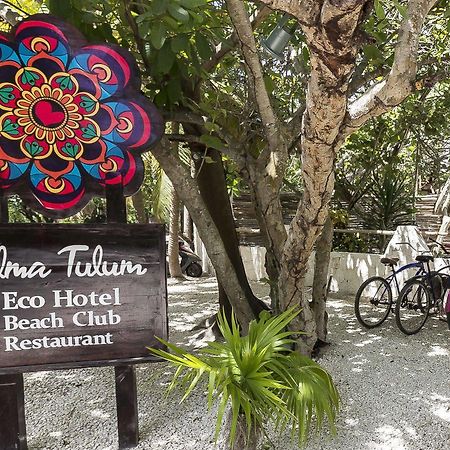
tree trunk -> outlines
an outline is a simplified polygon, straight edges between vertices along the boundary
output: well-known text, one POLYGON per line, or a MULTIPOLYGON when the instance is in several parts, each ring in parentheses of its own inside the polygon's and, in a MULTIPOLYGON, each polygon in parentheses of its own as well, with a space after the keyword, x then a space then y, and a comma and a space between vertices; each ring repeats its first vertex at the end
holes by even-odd
POLYGON ((222 285, 232 305, 244 333, 248 330, 248 323, 256 317, 248 300, 247 293, 243 288, 225 246, 218 228, 203 200, 196 182, 191 176, 188 170, 180 164, 179 159, 173 154, 167 141, 163 139, 161 144, 154 147, 152 151, 167 175, 171 180, 181 200, 188 209, 193 220, 197 227, 198 233, 206 248, 209 256, 214 266, 218 280, 222 285))
POLYGON ((314 315, 304 294, 304 284, 308 261, 316 239, 321 232, 329 214, 329 205, 334 187, 334 167, 336 150, 340 144, 340 133, 346 114, 349 81, 354 69, 356 56, 361 44, 359 26, 363 18, 366 1, 356 0, 347 2, 324 2, 321 8, 316 2, 311 12, 313 20, 302 26, 310 51, 311 74, 308 85, 301 143, 302 171, 304 186, 303 196, 289 230, 288 238, 285 245, 279 282, 281 306, 283 310, 292 306, 301 307, 301 313, 291 324, 292 330, 300 330, 305 332, 297 338, 298 350, 304 354, 311 354, 317 339, 314 315), (316 25, 319 20, 322 26, 316 25))
POLYGON ((189 242, 189 244, 191 244, 193 240, 193 225, 191 217, 187 208, 183 206, 183 234, 189 242))
POLYGON ((132 201, 134 209, 135 209, 138 223, 143 224, 148 223, 148 218, 145 210, 145 206, 144 197, 142 189, 140 189, 137 193, 132 196, 132 201))
POLYGON ((169 230, 168 257, 169 268, 170 276, 173 278, 183 278, 183 276, 179 260, 179 245, 178 245, 180 225, 180 203, 179 198, 173 186, 172 186, 170 215, 169 230))
POLYGON ((260 151, 249 151, 244 160, 244 176, 248 177, 249 184, 255 204, 258 220, 266 249, 266 270, 270 280, 272 305, 273 309, 278 313, 279 299, 277 285, 282 254, 282 250, 286 237, 279 196, 288 157, 286 134, 271 104, 271 99, 265 84, 265 76, 258 54, 258 49, 251 23, 245 3, 241 0, 226 0, 226 5, 232 22, 239 40, 238 44, 244 60, 244 65, 248 79, 248 90, 249 102, 257 108, 261 121, 261 130, 266 141, 266 147, 260 151), (255 159, 252 154, 258 155, 255 159))
MULTIPOLYGON (((256 317, 264 309, 264 305, 253 293, 248 281, 240 253, 238 240, 233 216, 230 201, 227 190, 225 174, 220 152, 214 149, 208 148, 205 156, 210 157, 213 162, 205 163, 203 158, 197 158, 195 161, 197 172, 197 182, 203 199, 218 229, 226 250, 235 270, 240 283, 252 310, 256 317)), ((231 311, 230 301, 224 291, 219 285, 219 303, 226 313, 231 311)), ((204 151, 200 154, 204 155, 204 151)), ((194 147, 198 151, 198 148, 194 147)))
POLYGON ((315 263, 314 272, 312 299, 312 307, 315 320, 317 339, 325 343, 327 339, 327 327, 328 315, 326 311, 326 303, 328 291, 328 276, 333 234, 333 222, 329 216, 316 243, 315 263))
POLYGON ((265 268, 269 280, 271 304, 272 310, 276 313, 280 312, 280 305, 278 285, 283 247, 285 243, 287 235, 282 214, 282 209, 280 199, 281 174, 275 176, 276 184, 272 178, 267 175, 268 172, 267 167, 260 167, 260 164, 248 161, 245 173, 254 205, 256 216, 266 251, 265 260, 265 268))
MULTIPOLYGON (((242 413, 238 417, 234 445, 229 447, 230 449, 235 450, 258 450, 262 435, 261 430, 257 427, 253 426, 249 436, 247 436, 248 432, 245 417, 242 413)), ((228 434, 231 426, 232 414, 231 410, 227 413, 226 424, 226 428, 223 430, 228 434)))

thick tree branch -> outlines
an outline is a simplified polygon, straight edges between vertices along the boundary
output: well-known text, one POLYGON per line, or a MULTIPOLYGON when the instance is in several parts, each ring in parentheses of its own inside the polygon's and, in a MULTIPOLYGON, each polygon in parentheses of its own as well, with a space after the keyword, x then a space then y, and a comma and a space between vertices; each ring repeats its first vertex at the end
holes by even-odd
POLYGON ((420 34, 427 15, 437 0, 409 0, 407 14, 401 25, 394 56, 394 62, 387 78, 375 85, 359 98, 349 105, 347 117, 341 134, 343 139, 358 129, 371 118, 378 116, 398 105, 413 91, 417 72, 417 60, 420 34))
POLYGON ((262 68, 259 57, 253 32, 245 6, 242 0, 226 0, 227 7, 236 32, 238 37, 249 81, 251 93, 256 102, 261 119, 264 132, 266 138, 270 149, 276 149, 279 145, 278 133, 279 123, 274 111, 265 85, 262 68))
POLYGON ((284 248, 279 283, 282 310, 294 305, 300 305, 302 312, 291 326, 306 332, 303 337, 297 341, 301 352, 310 353, 316 341, 315 321, 308 301, 304 295, 304 279, 307 269, 307 263, 317 237, 320 233, 328 216, 328 210, 334 187, 334 168, 337 137, 346 114, 348 87, 355 65, 355 60, 361 44, 359 28, 370 0, 326 0, 322 2, 311 2, 320 8, 319 22, 313 26, 302 26, 310 52, 311 75, 309 80, 303 124, 301 147, 303 185, 304 189, 301 202, 292 221, 284 248))
MULTIPOLYGON (((225 44, 221 44, 214 55, 207 61, 202 65, 202 69, 209 73, 217 66, 224 57, 238 45, 239 41, 238 37, 236 32, 234 31, 231 35, 228 42, 225 44)), ((270 15, 271 9, 266 7, 262 7, 258 12, 256 16, 251 23, 253 31, 270 15)))
POLYGON ((272 9, 287 13, 295 17, 299 23, 305 26, 312 26, 317 22, 323 0, 260 0, 260 3, 264 4, 272 9))
POLYGON ((289 134, 290 136, 287 144, 288 154, 294 153, 295 148, 298 148, 300 145, 301 136, 302 120, 306 107, 304 102, 295 112, 289 121, 286 125, 290 132, 289 134))
POLYGON ((246 333, 248 324, 254 317, 251 307, 241 286, 217 228, 203 200, 196 182, 191 176, 189 170, 181 164, 177 157, 172 151, 167 139, 163 138, 161 142, 151 150, 153 154, 173 184, 181 200, 188 209, 193 220, 196 225, 201 239, 207 248, 208 254, 216 270, 216 274, 224 289, 238 317, 242 319, 241 326, 246 333))
POLYGON ((205 125, 205 118, 200 115, 193 112, 189 110, 181 111, 183 110, 172 110, 170 111, 160 110, 160 112, 166 121, 173 121, 181 123, 188 123, 203 126, 205 125))
POLYGON ((263 72, 252 28, 243 0, 226 0, 227 7, 238 38, 248 79, 250 96, 256 104, 266 142, 266 146, 256 159, 248 158, 245 172, 252 194, 253 200, 257 206, 258 220, 267 250, 266 267, 267 272, 272 280, 277 280, 278 276, 283 245, 286 239, 286 232, 283 222, 279 193, 282 183, 288 156, 285 134, 272 106, 264 80, 263 72))
MULTIPOLYGON (((239 152, 240 146, 234 140, 230 140, 221 133, 219 137, 229 145, 220 149, 221 153, 222 153, 230 157, 238 166, 240 168, 245 164, 245 160, 243 154, 239 152)), ((206 148, 205 142, 198 135, 186 134, 166 134, 167 139, 172 142, 178 142, 193 143, 200 144, 201 146, 206 148)))

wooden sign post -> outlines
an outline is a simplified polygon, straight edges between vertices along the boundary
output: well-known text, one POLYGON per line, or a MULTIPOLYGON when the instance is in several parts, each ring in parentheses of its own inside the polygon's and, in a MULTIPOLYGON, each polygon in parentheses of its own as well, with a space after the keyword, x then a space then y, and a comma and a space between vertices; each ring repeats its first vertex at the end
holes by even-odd
MULTIPOLYGON (((119 448, 124 449, 137 445, 139 438, 137 394, 136 375, 134 367, 129 365, 115 366, 115 377, 116 399, 118 430, 119 448)), ((123 190, 120 186, 108 186, 106 191, 107 219, 109 223, 127 223, 126 203, 123 194, 123 190)))
MULTIPOLYGON (((115 366, 119 448, 130 448, 138 443, 138 422, 135 372, 132 364, 156 360, 148 353, 147 346, 161 346, 154 336, 167 338, 167 302, 165 268, 165 231, 162 225, 131 225, 110 223, 105 225, 36 225, 28 224, 0 225, 0 371, 3 388, 0 392, 1 415, 5 419, 0 421, 0 449, 26 449, 23 409, 23 395, 22 372, 41 370, 111 365, 115 366)), ((118 217, 124 202, 116 201, 118 217)))

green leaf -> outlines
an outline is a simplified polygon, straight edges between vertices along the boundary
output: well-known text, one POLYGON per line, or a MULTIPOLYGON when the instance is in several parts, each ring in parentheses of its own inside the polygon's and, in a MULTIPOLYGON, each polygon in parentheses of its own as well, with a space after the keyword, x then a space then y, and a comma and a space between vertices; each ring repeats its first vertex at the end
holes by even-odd
POLYGON ((84 12, 81 16, 81 18, 82 22, 87 24, 92 25, 98 22, 98 18, 99 19, 97 15, 89 12, 84 12))
POLYGON ((80 148, 81 147, 77 144, 72 145, 72 143, 68 142, 67 142, 63 148, 62 146, 62 151, 69 156, 75 158, 79 152, 80 148))
POLYGON ((70 75, 64 75, 66 76, 61 76, 56 79, 56 81, 60 86, 63 90, 67 89, 71 90, 72 89, 74 84, 70 75))
POLYGON ((379 20, 384 20, 386 16, 384 10, 381 0, 375 0, 374 5, 375 14, 379 20))
POLYGON ((210 122, 205 122, 204 127, 205 125, 205 129, 211 133, 218 130, 219 128, 219 127, 216 123, 210 122))
POLYGON ((154 14, 153 11, 149 10, 151 11, 146 11, 146 12, 137 16, 136 20, 135 20, 137 24, 140 24, 145 21, 149 19, 153 18, 154 14))
POLYGON ((39 79, 39 75, 34 72, 30 70, 25 69, 22 74, 21 79, 22 84, 29 84, 32 86, 34 86, 37 79, 39 79))
POLYGON ((163 18, 164 23, 167 25, 168 29, 169 29, 177 33, 180 27, 180 22, 176 20, 172 17, 167 15, 166 14, 163 18))
POLYGON ((200 137, 200 141, 208 147, 210 147, 219 150, 223 150, 225 146, 224 145, 224 144, 218 137, 204 134, 200 137))
POLYGON ((383 55, 381 52, 378 47, 372 44, 370 44, 363 47, 363 51, 366 57, 370 60, 377 62, 382 62, 384 58, 383 59, 383 55))
POLYGON ((179 34, 170 40, 172 51, 175 53, 179 53, 183 51, 187 52, 189 48, 189 39, 187 35, 185 34, 179 34))
POLYGON ((89 139, 90 139, 97 136, 97 132, 93 125, 90 122, 86 127, 82 127, 81 129, 82 133, 82 137, 89 139))
POLYGON ((305 44, 302 48, 301 53, 303 60, 305 64, 305 65, 309 63, 310 59, 309 49, 308 49, 306 45, 305 44))
POLYGON ((179 0, 180 5, 181 5, 188 9, 191 9, 206 5, 207 3, 207 1, 203 0, 179 0))
POLYGON ((265 75, 264 78, 264 82, 266 89, 270 95, 272 93, 275 87, 274 81, 273 80, 271 76, 267 75, 265 75))
POLYGON ((158 54, 156 66, 159 73, 163 74, 167 74, 169 72, 175 61, 175 55, 172 50, 170 45, 168 42, 159 50, 158 54))
POLYGON ((211 48, 208 40, 205 36, 200 33, 196 33, 195 38, 196 47, 199 55, 202 59, 206 60, 210 58, 212 56, 213 52, 211 48))
POLYGON ((182 98, 181 80, 178 78, 171 78, 171 79, 167 85, 167 90, 168 98, 171 104, 173 104, 179 102, 182 98))
POLYGON ((4 87, 0 89, 0 101, 6 104, 8 103, 15 98, 15 95, 12 93, 13 89, 12 87, 4 87))
POLYGON ((165 13, 167 9, 167 0, 153 0, 150 2, 151 8, 151 9, 155 15, 161 15, 165 13))
POLYGON ((404 19, 407 15, 407 9, 404 5, 400 4, 398 0, 392 0, 393 3, 400 14, 404 19))
POLYGON ((189 15, 188 11, 181 6, 173 3, 168 3, 170 4, 166 7, 170 15, 175 19, 183 23, 185 23, 189 22, 189 15))
POLYGON ((92 112, 95 108, 97 104, 97 101, 85 95, 82 95, 81 98, 80 106, 86 110, 88 112, 92 112))
POLYGON ((10 119, 6 119, 3 123, 2 132, 6 133, 10 135, 14 136, 19 134, 18 128, 19 128, 18 124, 12 122, 10 119))
POLYGON ((35 141, 31 142, 33 143, 27 142, 25 142, 25 147, 30 155, 33 157, 34 157, 38 155, 43 152, 43 147, 39 145, 39 143, 35 141))
POLYGON ((157 22, 151 29, 150 36, 150 40, 154 48, 158 50, 162 48, 165 42, 167 30, 165 24, 162 22, 157 22))
POLYGON ((205 16, 202 14, 197 13, 191 10, 189 13, 193 20, 195 25, 198 26, 204 23, 205 19, 205 16))

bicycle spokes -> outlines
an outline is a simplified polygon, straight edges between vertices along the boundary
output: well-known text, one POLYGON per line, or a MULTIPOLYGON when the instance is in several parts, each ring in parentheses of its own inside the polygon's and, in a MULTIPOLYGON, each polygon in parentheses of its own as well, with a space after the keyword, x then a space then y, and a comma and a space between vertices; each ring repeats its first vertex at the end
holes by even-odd
POLYGON ((419 280, 413 280, 405 285, 398 299, 396 307, 396 321, 400 330, 406 334, 416 334, 423 326, 427 319, 430 308, 430 294, 428 289, 424 283, 419 280))
POLYGON ((362 325, 368 328, 373 328, 380 325, 387 317, 391 309, 392 301, 392 293, 389 285, 383 277, 372 277, 364 282, 358 290, 355 300, 355 313, 358 320, 362 325))

